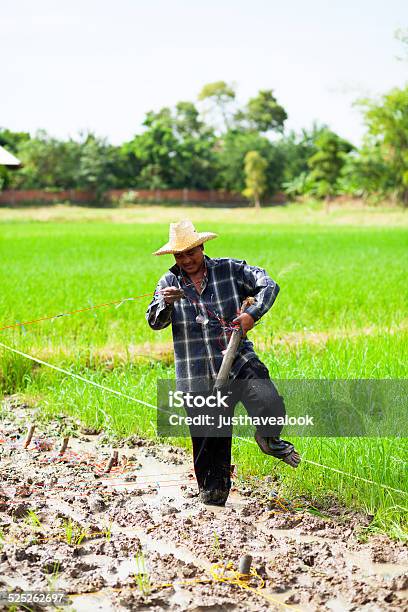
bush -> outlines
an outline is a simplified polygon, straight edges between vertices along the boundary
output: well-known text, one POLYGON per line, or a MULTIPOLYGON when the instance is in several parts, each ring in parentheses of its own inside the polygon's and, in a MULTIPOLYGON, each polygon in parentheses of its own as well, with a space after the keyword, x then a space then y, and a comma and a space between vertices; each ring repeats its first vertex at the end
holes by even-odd
POLYGON ((131 190, 127 191, 120 196, 117 201, 119 207, 124 207, 132 205, 139 203, 139 194, 137 191, 131 190))

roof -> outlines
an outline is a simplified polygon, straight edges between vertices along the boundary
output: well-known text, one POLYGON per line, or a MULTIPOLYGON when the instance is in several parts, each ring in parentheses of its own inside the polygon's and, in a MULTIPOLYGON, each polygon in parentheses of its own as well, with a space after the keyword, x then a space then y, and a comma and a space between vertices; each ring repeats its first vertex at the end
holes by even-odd
POLYGON ((20 166, 21 162, 13 155, 0 146, 0 165, 9 166, 20 166))

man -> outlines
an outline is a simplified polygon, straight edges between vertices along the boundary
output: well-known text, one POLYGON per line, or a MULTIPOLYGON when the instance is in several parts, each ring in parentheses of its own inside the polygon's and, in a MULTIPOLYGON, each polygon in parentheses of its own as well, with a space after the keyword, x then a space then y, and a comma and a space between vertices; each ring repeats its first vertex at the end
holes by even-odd
MULTIPOLYGON (((176 376, 177 382, 183 385, 185 390, 196 391, 201 390, 203 381, 209 381, 208 388, 213 384, 221 365, 233 325, 241 325, 243 336, 230 372, 229 415, 233 412, 236 402, 241 401, 250 416, 270 416, 281 417, 285 415, 284 404, 269 376, 267 368, 259 359, 246 335, 260 318, 272 307, 280 288, 262 268, 247 265, 245 261, 228 258, 211 258, 204 254, 204 243, 218 236, 212 232, 198 233, 191 222, 187 220, 170 225, 169 240, 155 255, 173 254, 176 262, 159 280, 154 297, 146 313, 148 324, 157 331, 172 324, 176 376), (253 303, 240 314, 241 305, 250 295, 254 298, 253 303)), ((231 434, 219 438, 214 435, 194 435, 194 428, 190 428, 193 446, 194 467, 201 501, 207 504, 225 505, 231 485, 231 434)), ((271 435, 270 428, 258 427, 255 438, 262 451, 279 459, 296 468, 300 461, 299 455, 290 443, 280 439, 281 426, 275 427, 271 435)))

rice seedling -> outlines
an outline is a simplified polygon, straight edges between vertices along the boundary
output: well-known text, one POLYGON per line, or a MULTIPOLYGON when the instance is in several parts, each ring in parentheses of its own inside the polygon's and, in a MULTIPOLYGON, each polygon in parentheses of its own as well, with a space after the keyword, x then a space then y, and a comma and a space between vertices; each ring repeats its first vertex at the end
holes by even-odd
POLYGON ((143 551, 140 551, 134 556, 134 560, 136 568, 133 574, 134 579, 138 589, 144 596, 148 595, 151 591, 151 584, 150 577, 148 571, 145 557, 143 551))

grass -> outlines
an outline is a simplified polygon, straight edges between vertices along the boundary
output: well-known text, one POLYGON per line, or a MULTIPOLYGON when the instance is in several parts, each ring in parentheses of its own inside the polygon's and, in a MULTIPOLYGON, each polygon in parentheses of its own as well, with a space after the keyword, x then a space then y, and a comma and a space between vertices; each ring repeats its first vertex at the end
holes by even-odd
POLYGON ((73 546, 79 546, 82 542, 88 535, 87 531, 79 525, 70 519, 67 519, 63 524, 63 528, 67 544, 73 546))
MULTIPOLYGON (((336 208, 326 215, 315 204, 263 210, 258 218, 252 210, 212 210, 151 207, 108 211, 58 207, 44 209, 0 210, 0 306, 3 326, 154 291, 156 281, 172 263, 171 256, 153 257, 150 253, 167 240, 168 221, 190 216, 201 230, 217 231, 219 238, 205 245, 209 256, 231 256, 265 267, 282 288, 278 300, 250 337, 273 378, 407 378, 408 322, 406 315, 407 296, 407 216, 401 210, 336 208)), ((101 309, 2 331, 0 341, 102 384, 154 404, 156 397, 156 379, 174 376, 170 329, 154 333, 147 325, 144 315, 149 301, 148 296, 101 309)), ((39 398, 44 414, 68 413, 79 417, 89 424, 103 426, 114 436, 125 436, 136 432, 153 438, 156 412, 35 364, 8 351, 0 349, 0 385, 3 393, 20 392, 39 398)), ((371 529, 384 530, 396 537, 403 537, 407 526, 407 497, 306 463, 296 472, 272 461, 247 442, 234 441, 234 460, 243 476, 274 472, 287 494, 306 494, 312 503, 329 504, 334 500, 373 514, 371 529)), ((296 442, 306 458, 398 489, 406 487, 407 438, 303 438, 296 442)), ((188 447, 188 439, 177 442, 188 447)))
POLYGON ((152 587, 150 578, 147 566, 145 557, 143 551, 139 551, 134 557, 135 567, 136 568, 133 577, 139 591, 145 596, 149 595, 151 591, 152 587))
POLYGON ((223 561, 223 554, 221 548, 219 537, 216 531, 213 532, 213 537, 212 550, 218 561, 223 561))
POLYGON ((107 542, 109 542, 111 541, 112 533, 112 521, 108 521, 110 522, 106 524, 103 529, 102 532, 107 542))
POLYGON ((27 515, 24 521, 36 531, 44 529, 39 518, 35 511, 31 509, 27 510, 27 515))
POLYGON ((47 583, 48 583, 48 587, 51 592, 56 591, 56 587, 58 580, 60 576, 60 569, 61 565, 60 561, 55 560, 52 567, 52 572, 48 575, 46 575, 47 583))

